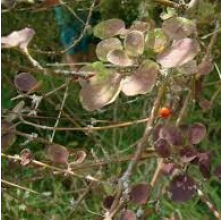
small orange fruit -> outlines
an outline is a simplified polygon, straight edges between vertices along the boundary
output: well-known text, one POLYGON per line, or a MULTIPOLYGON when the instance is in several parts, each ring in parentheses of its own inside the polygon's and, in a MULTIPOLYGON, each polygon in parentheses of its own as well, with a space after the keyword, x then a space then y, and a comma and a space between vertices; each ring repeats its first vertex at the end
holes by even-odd
POLYGON ((170 109, 166 107, 162 107, 159 112, 159 116, 165 119, 171 116, 171 110, 170 109))

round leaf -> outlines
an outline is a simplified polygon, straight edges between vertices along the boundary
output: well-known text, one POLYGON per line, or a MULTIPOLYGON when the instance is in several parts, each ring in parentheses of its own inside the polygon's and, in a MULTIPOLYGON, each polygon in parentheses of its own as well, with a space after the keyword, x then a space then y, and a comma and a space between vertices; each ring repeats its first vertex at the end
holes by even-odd
POLYGON ((188 200, 192 198, 196 193, 196 185, 193 179, 190 177, 186 175, 178 175, 174 177, 170 183, 169 188, 169 190, 171 197, 172 200, 178 203, 187 201, 188 200))
POLYGON ((183 138, 180 131, 176 126, 170 125, 165 125, 160 131, 160 137, 166 139, 170 145, 178 146, 182 145, 183 141, 183 138))
POLYGON ((38 82, 37 79, 30 74, 28 73, 20 73, 20 74, 15 76, 14 81, 15 86, 19 91, 23 92, 27 92, 31 90, 36 86, 38 82))
POLYGON ((63 146, 59 145, 58 145, 52 144, 54 145, 50 145, 46 146, 46 152, 50 160, 57 163, 64 163, 66 164, 68 162, 69 154, 68 150, 63 146))
POLYGON ((84 109, 91 111, 100 109, 105 106, 111 103, 116 99, 120 92, 120 87, 121 75, 117 73, 111 73, 111 72, 107 75, 102 77, 97 74, 93 77, 86 81, 84 83, 79 95, 80 95, 80 101, 82 104, 84 109))
POLYGON ((117 66, 124 67, 132 66, 133 64, 133 60, 131 60, 128 56, 125 51, 121 50, 117 49, 119 50, 114 50, 110 51, 107 55, 107 60, 113 64, 117 66))
POLYGON ((101 22, 94 27, 94 35, 99 38, 102 39, 108 38, 114 36, 121 34, 125 29, 125 23, 121 20, 116 18, 112 18, 101 22))
POLYGON ((111 207, 115 198, 113 195, 108 195, 110 196, 106 196, 103 201, 103 204, 104 208, 109 209, 107 210, 111 209, 111 207))
POLYGON ((131 75, 124 78, 121 83, 122 88, 121 89, 124 94, 128 96, 132 96, 140 94, 146 94, 146 93, 151 91, 153 88, 156 82, 159 70, 159 66, 154 62, 150 60, 145 60, 138 69, 138 70, 131 75))
POLYGON ((147 203, 149 197, 151 192, 151 186, 146 184, 138 184, 134 186, 133 186, 129 194, 129 200, 134 203, 139 204, 143 204, 147 203))
POLYGON ((165 33, 170 37, 175 40, 178 40, 186 37, 192 35, 190 34, 196 33, 196 26, 194 22, 193 21, 183 17, 171 17, 173 18, 166 19, 163 23, 162 28, 165 33))
POLYGON ((136 220, 136 218, 137 220, 136 215, 133 211, 129 210, 124 210, 121 215, 120 220, 136 220))
POLYGON ((154 148, 157 153, 160 157, 165 158, 169 157, 171 152, 170 146, 166 139, 161 138, 157 140, 154 144, 154 148))
POLYGON ((184 38, 184 39, 177 41, 173 42, 172 46, 164 52, 158 55, 157 61, 165 68, 178 67, 183 65, 194 58, 197 54, 199 50, 199 46, 196 40, 195 40, 188 38, 184 38))
POLYGON ((126 51, 129 56, 136 57, 142 54, 144 50, 144 34, 140 31, 135 30, 130 32, 126 35, 124 43, 126 51))
POLYGON ((194 144, 198 144, 205 138, 206 134, 206 127, 201 123, 196 123, 192 125, 188 130, 188 139, 190 143, 194 144))
POLYGON ((122 50, 123 48, 120 40, 116 38, 108 38, 110 39, 106 39, 98 43, 96 49, 96 54, 99 59, 103 61, 107 61, 107 54, 112 50, 122 50))

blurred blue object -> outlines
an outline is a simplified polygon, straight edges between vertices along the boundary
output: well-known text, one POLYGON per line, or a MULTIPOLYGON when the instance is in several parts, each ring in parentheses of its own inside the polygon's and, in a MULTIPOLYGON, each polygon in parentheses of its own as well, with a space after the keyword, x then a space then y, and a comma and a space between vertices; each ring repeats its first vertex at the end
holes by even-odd
MULTIPOLYGON (((84 24, 75 17, 69 11, 64 8, 60 7, 62 6, 59 6, 55 7, 55 14, 56 20, 60 30, 60 41, 62 45, 65 49, 72 45, 74 42, 80 35, 84 27, 84 24)), ((92 40, 92 36, 88 35, 87 35, 82 38, 82 39, 74 48, 70 49, 67 53, 70 55, 72 55, 78 52, 85 52, 88 50, 89 44, 92 40)), ((87 17, 83 11, 82 13, 78 13, 78 16, 84 21, 86 21, 87 17)))

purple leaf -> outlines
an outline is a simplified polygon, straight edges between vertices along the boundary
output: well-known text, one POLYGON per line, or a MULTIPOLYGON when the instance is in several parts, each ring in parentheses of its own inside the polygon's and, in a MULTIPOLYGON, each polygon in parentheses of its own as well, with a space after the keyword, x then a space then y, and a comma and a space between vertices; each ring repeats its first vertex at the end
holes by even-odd
POLYGON ((55 144, 51 145, 46 146, 46 151, 47 155, 51 161, 58 163, 66 164, 68 162, 69 154, 68 150, 63 146, 55 144))
POLYGON ((190 36, 192 34, 196 33, 196 26, 194 22, 193 21, 183 17, 171 17, 173 18, 166 19, 163 23, 162 28, 165 33, 170 37, 175 40, 179 40, 186 37, 190 36))
POLYGON ((138 184, 134 186, 133 186, 129 194, 129 200, 134 203, 139 204, 143 204, 147 203, 149 197, 151 192, 151 186, 146 184, 138 184))
POLYGON ((175 163, 163 163, 162 167, 161 168, 161 169, 164 174, 164 175, 169 176, 173 175, 178 171, 177 166, 175 163))
POLYGON ((118 50, 113 50, 108 53, 107 56, 107 60, 111 63, 117 66, 124 67, 132 66, 134 62, 133 60, 129 58, 125 51, 117 49, 118 50))
POLYGON ((204 178, 209 178, 211 175, 211 153, 209 152, 205 152, 203 153, 199 153, 197 154, 198 164, 200 170, 204 178))
POLYGON ((184 146, 186 147, 182 147, 179 151, 182 162, 187 163, 188 163, 194 160, 197 156, 197 152, 192 148, 188 146, 184 146))
POLYGON ((191 144, 198 144, 205 138, 206 134, 206 127, 201 123, 196 123, 194 124, 189 128, 188 133, 188 139, 191 144))
POLYGON ((99 59, 103 61, 107 61, 107 55, 110 51, 115 50, 122 50, 123 48, 121 42, 118 38, 108 38, 110 39, 106 39, 98 43, 96 47, 96 54, 99 59))
POLYGON ((143 54, 144 48, 144 34, 142 32, 135 30, 133 31, 131 31, 126 35, 124 43, 125 49, 128 55, 134 57, 136 57, 142 54, 143 54))
POLYGON ((96 75, 88 79, 81 83, 82 88, 79 95, 80 97, 80 101, 82 104, 84 109, 88 111, 92 111, 100 109, 116 100, 120 92, 120 87, 121 75, 119 74, 104 70, 105 72, 101 74, 100 75, 97 71, 96 75))
POLYGON ((30 74, 28 73, 20 73, 20 74, 15 76, 14 81, 15 86, 19 91, 23 92, 27 92, 31 90, 36 86, 38 82, 37 79, 30 74))
POLYGON ((129 210, 124 210, 121 215, 120 220, 136 220, 136 218, 137 220, 136 215, 133 211, 129 210))
POLYGON ((117 18, 113 18, 101 22, 94 27, 94 35, 99 38, 102 39, 108 38, 114 36, 121 34, 123 32, 125 32, 125 23, 121 20, 117 18))
POLYGON ((153 88, 156 82, 159 70, 159 66, 154 62, 150 60, 145 60, 138 69, 137 71, 136 71, 131 75, 125 77, 121 82, 121 89, 124 94, 128 96, 132 96, 140 94, 146 94, 146 93, 151 91, 153 88))
POLYGON ((169 192, 172 200, 178 203, 183 202, 184 202, 191 199, 196 193, 196 185, 193 179, 190 177, 186 175, 179 175, 175 177, 174 177, 170 183, 169 188, 169 192))
POLYGON ((183 138, 180 131, 176 126, 170 125, 165 125, 160 131, 160 137, 166 139, 170 145, 179 146, 181 146, 183 142, 183 138))
POLYGON ((107 210, 111 209, 111 207, 115 198, 113 195, 108 195, 110 196, 106 196, 103 201, 103 204, 104 208, 109 209, 107 210))
POLYGON ((158 57, 157 61, 165 68, 178 67, 183 65, 193 59, 197 54, 199 50, 199 46, 196 40, 188 38, 184 38, 184 39, 178 41, 174 41, 171 47, 164 52, 158 55, 158 57))
POLYGON ((170 145, 167 141, 166 139, 161 138, 157 140, 154 144, 154 148, 157 153, 160 157, 165 158, 169 157, 171 152, 170 145))

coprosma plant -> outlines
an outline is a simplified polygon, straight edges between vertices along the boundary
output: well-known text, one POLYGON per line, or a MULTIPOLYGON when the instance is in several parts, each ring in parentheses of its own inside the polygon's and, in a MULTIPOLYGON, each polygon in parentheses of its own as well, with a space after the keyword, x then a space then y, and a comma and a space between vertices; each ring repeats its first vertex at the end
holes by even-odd
MULTIPOLYGON (((203 193, 201 189, 202 180, 211 178, 212 156, 212 151, 201 151, 198 146, 205 138, 207 134, 207 126, 198 121, 187 125, 183 123, 190 102, 194 101, 199 102, 203 108, 203 100, 200 95, 202 79, 213 70, 213 62, 211 52, 219 26, 217 22, 208 47, 204 48, 198 34, 196 20, 190 19, 183 15, 178 16, 181 5, 177 3, 168 1, 157 1, 178 7, 174 9, 170 8, 160 17, 164 20, 157 26, 153 20, 135 20, 128 28, 123 20, 116 18, 104 20, 97 24, 93 29, 93 34, 101 40, 96 46, 97 61, 82 67, 76 72, 80 86, 79 99, 85 111, 94 111, 102 109, 106 106, 110 105, 118 99, 121 92, 127 97, 142 95, 149 93, 157 94, 151 110, 147 113, 148 117, 145 130, 126 169, 121 176, 117 178, 117 183, 111 187, 116 188, 115 193, 104 198, 103 206, 106 211, 102 217, 107 220, 113 219, 117 215, 119 219, 124 220, 146 219, 145 205, 160 198, 153 198, 152 193, 163 173, 169 181, 166 191, 171 200, 178 203, 185 202, 198 195, 213 213, 217 220, 221 218, 219 213, 203 193), (152 146, 151 151, 158 158, 159 162, 151 182, 145 183, 131 184, 131 178, 139 161, 148 145, 152 146), (189 170, 197 166, 203 177, 198 179, 193 175, 189 175, 189 170), (129 204, 138 204, 140 208, 134 207, 129 204), (130 210, 128 206, 132 207, 134 211, 130 210), (185 96, 184 101, 180 98, 185 96)), ((52 143, 53 138, 49 141, 26 135, 31 140, 41 140, 46 146, 46 153, 51 161, 56 164, 66 164, 68 168, 63 170, 34 160, 32 153, 28 150, 22 151, 20 157, 16 157, 25 166, 32 163, 71 175, 75 175, 72 169, 85 163, 86 155, 85 151, 77 151, 75 161, 69 161, 69 152, 64 146, 52 143)), ((30 28, 25 28, 19 31, 15 31, 1 39, 3 48, 18 48, 40 72, 51 73, 42 66, 29 53, 28 46, 36 31, 30 28)), ((39 90, 42 82, 38 82, 36 78, 29 73, 19 73, 14 79, 14 84, 21 98, 30 98, 34 104, 35 115, 41 102, 47 95, 38 96, 34 94, 39 90)), ((2 150, 7 151, 8 147, 15 142, 16 135, 25 135, 15 129, 12 122, 18 118, 22 123, 44 129, 55 130, 57 125, 50 127, 33 123, 25 120, 22 116, 23 105, 15 109, 19 117, 11 115, 2 121, 2 150)), ((214 173, 220 180, 220 165, 219 164, 214 173)), ((90 176, 86 176, 87 181, 95 182, 99 180, 90 176)), ((96 127, 84 128, 86 132, 95 131, 96 127)), ((180 219, 177 215, 169 219, 180 219)), ((71 126, 62 130, 72 130, 71 126)), ((2 154, 2 155, 10 159, 10 155, 2 154)), ((183 7, 182 12, 190 9, 183 7)), ((65 86, 70 85, 68 80, 65 86)), ((163 189, 159 194, 164 194, 163 189)))

